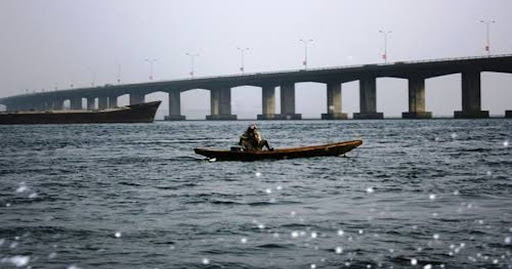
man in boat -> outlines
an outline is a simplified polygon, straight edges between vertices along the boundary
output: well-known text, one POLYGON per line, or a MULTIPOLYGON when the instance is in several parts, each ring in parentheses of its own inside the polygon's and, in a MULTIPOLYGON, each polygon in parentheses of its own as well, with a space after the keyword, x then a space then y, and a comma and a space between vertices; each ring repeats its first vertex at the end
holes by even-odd
POLYGON ((269 147, 269 146, 268 142, 264 139, 263 138, 258 128, 255 124, 251 124, 248 128, 240 138, 239 145, 242 146, 242 150, 245 151, 258 151, 263 150, 263 147, 266 147, 268 150, 273 151, 274 149, 269 147))

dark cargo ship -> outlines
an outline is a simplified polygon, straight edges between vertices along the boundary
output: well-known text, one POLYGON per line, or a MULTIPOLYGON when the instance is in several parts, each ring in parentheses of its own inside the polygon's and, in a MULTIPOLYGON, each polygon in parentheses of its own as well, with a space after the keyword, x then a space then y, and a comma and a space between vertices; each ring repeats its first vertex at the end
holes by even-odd
POLYGON ((75 110, 35 111, 0 112, 0 124, 75 124, 98 123, 150 123, 154 121, 154 117, 161 101, 156 101, 131 105, 123 107, 100 110, 75 110))

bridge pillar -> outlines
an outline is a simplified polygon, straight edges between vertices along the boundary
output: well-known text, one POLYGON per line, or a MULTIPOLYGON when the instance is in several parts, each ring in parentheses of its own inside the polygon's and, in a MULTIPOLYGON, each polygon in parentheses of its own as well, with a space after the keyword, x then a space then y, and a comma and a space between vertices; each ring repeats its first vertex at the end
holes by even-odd
POLYGON ((30 110, 40 110, 40 108, 39 104, 33 101, 27 104, 27 108, 25 109, 30 110))
POLYGON ((8 105, 9 110, 16 111, 21 111, 26 110, 26 104, 22 103, 16 102, 16 104, 9 106, 8 105))
POLYGON ((327 82, 327 113, 322 114, 321 117, 322 119, 331 120, 347 119, 347 114, 342 112, 342 87, 341 82, 327 82))
POLYGON ((48 97, 47 97, 45 101, 46 109, 49 110, 54 110, 54 100, 52 98, 48 97))
POLYGON ((130 98, 129 96, 130 104, 131 105, 135 104, 144 103, 145 101, 145 95, 142 93, 130 93, 130 98))
POLYGON ((90 110, 95 110, 96 108, 95 99, 94 97, 91 97, 87 98, 87 109, 90 110))
POLYGON ((360 113, 354 113, 354 119, 382 119, 384 114, 376 111, 376 103, 377 105, 376 96, 376 77, 372 76, 361 77, 360 82, 360 113))
POLYGON ((108 107, 110 108, 114 108, 118 106, 117 97, 118 96, 109 96, 108 99, 108 107))
POLYGON ((231 114, 231 88, 215 88, 210 90, 211 114, 206 116, 206 120, 236 120, 237 116, 231 114))
POLYGON ((262 114, 258 114, 257 117, 258 120, 269 120, 276 119, 275 108, 275 85, 263 85, 262 88, 262 114))
POLYGON ((33 109, 37 111, 41 111, 45 110, 45 108, 44 103, 40 102, 35 102, 33 105, 33 109))
POLYGON ((15 104, 11 105, 6 105, 6 111, 18 111, 22 110, 22 107, 18 105, 14 105, 15 104))
POLYGON ((44 102, 40 104, 40 110, 43 111, 50 110, 50 105, 45 102, 44 102))
POLYGON ((44 111, 47 110, 47 107, 45 98, 44 97, 39 99, 38 100, 36 104, 36 110, 40 111, 44 111))
POLYGON ((22 111, 27 110, 27 106, 26 102, 20 103, 22 102, 16 102, 15 104, 9 105, 7 106, 9 111, 22 111))
POLYGON ((454 118, 489 118, 489 111, 481 111, 481 85, 480 70, 467 70, 462 72, 462 111, 454 111, 454 118))
POLYGON ((53 104, 52 100, 48 99, 46 99, 44 103, 44 110, 53 110, 53 104))
POLYGON ((421 77, 410 77, 408 80, 409 87, 408 85, 409 112, 402 112, 402 118, 409 119, 426 119, 432 117, 432 112, 425 112, 425 79, 421 77))
POLYGON ((182 93, 178 90, 173 91, 169 92, 169 115, 164 117, 164 120, 170 121, 185 120, 185 116, 181 115, 181 106, 180 93, 182 93))
POLYGON ((28 110, 28 105, 25 101, 24 103, 18 103, 14 106, 12 106, 13 108, 13 110, 20 111, 28 110))
POLYGON ((98 97, 98 109, 102 110, 103 109, 107 109, 108 107, 108 97, 104 96, 100 96, 102 97, 98 97))
POLYGON ((301 114, 295 114, 295 87, 294 83, 284 83, 280 85, 281 110, 281 114, 276 115, 276 119, 285 120, 301 120, 301 114))
POLYGON ((63 100, 61 99, 53 99, 52 102, 52 109, 55 110, 63 110, 63 100))
POLYGON ((80 97, 74 97, 70 99, 70 109, 73 110, 82 110, 82 98, 80 97))

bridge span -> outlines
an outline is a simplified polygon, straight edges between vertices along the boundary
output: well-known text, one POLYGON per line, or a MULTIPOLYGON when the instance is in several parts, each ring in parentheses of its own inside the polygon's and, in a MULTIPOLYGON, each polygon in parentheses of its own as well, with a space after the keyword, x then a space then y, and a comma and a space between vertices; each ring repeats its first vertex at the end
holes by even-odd
MULTIPOLYGON (((401 114, 403 118, 419 119, 432 117, 431 112, 425 111, 425 79, 453 74, 462 74, 462 110, 454 112, 454 118, 489 118, 489 112, 481 110, 481 72, 495 72, 512 73, 512 55, 498 55, 489 57, 480 57, 445 59, 350 66, 274 72, 175 80, 71 89, 48 92, 41 92, 0 98, 0 103, 6 106, 8 111, 27 110, 63 110, 63 103, 69 99, 71 109, 83 109, 82 99, 86 99, 87 109, 103 109, 117 106, 117 98, 129 93, 129 103, 134 104, 144 102, 145 95, 157 92, 167 92, 169 96, 169 113, 165 120, 184 120, 185 116, 181 115, 180 93, 195 89, 205 89, 210 91, 210 115, 206 116, 206 120, 234 120, 238 117, 231 112, 231 87, 252 86, 260 87, 262 91, 262 114, 256 116, 260 120, 301 119, 301 115, 295 112, 295 83, 308 82, 318 82, 327 84, 327 110, 320 118, 325 119, 347 119, 347 114, 342 112, 342 84, 353 81, 359 81, 360 111, 352 116, 356 119, 383 119, 383 113, 377 111, 376 79, 384 77, 408 79, 408 111, 401 114), (281 111, 277 115, 275 107, 275 97, 276 87, 280 87, 281 103, 281 111)), ((512 110, 506 110, 505 117, 512 117, 512 110)))

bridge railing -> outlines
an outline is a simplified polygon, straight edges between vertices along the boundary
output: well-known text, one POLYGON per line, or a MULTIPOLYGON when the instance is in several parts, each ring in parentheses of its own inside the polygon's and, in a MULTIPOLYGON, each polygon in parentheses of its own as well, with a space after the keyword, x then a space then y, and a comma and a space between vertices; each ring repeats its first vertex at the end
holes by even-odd
MULTIPOLYGON (((498 54, 500 55, 482 56, 452 57, 453 58, 438 58, 421 60, 405 61, 401 61, 385 63, 372 63, 360 64, 337 66, 333 66, 317 68, 299 69, 278 70, 272 71, 261 72, 247 73, 240 73, 227 75, 213 76, 205 76, 194 78, 194 80, 216 79, 220 78, 239 77, 253 76, 275 74, 281 74, 301 72, 316 71, 336 70, 343 69, 349 69, 362 67, 367 66, 391 66, 397 64, 411 64, 422 63, 437 62, 450 61, 471 60, 486 59, 491 58, 512 57, 512 54, 498 54)), ((156 81, 159 82, 171 82, 178 81, 191 80, 192 78, 182 78, 180 79, 172 80, 168 80, 156 81)))

